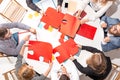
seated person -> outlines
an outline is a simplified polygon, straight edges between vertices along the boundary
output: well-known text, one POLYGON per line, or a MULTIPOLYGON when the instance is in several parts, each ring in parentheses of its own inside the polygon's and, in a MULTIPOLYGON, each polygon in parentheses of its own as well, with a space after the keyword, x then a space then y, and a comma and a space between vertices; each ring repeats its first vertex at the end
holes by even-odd
POLYGON ((101 26, 104 30, 104 35, 105 37, 103 41, 102 42, 101 47, 102 45, 102 50, 105 52, 115 49, 120 48, 120 20, 116 18, 112 18, 107 16, 104 16, 101 20, 101 26))
POLYGON ((46 71, 45 73, 41 74, 39 74, 33 70, 32 66, 27 65, 26 63, 22 63, 23 56, 25 47, 25 46, 24 44, 20 52, 20 53, 17 57, 16 66, 15 64, 16 73, 18 77, 19 80, 47 80, 45 79, 49 80, 51 79, 47 78, 47 76, 51 70, 52 68, 52 63, 49 63, 49 67, 46 71))
POLYGON ((42 12, 42 8, 41 10, 36 4, 36 3, 42 0, 26 0, 27 6, 31 9, 43 15, 45 15, 43 11, 42 12))
MULTIPOLYGON (((76 2, 79 4, 79 9, 75 15, 77 18, 81 18, 80 17, 81 12, 85 9, 87 5, 91 5, 90 6, 95 12, 95 14, 93 15, 88 16, 85 18, 81 19, 81 23, 84 23, 88 21, 93 21, 97 19, 98 18, 100 18, 105 15, 105 13, 110 7, 113 3, 113 0, 81 0, 80 2, 76 2)), ((63 0, 58 0, 58 5, 57 10, 60 11, 61 11, 61 7, 63 2, 63 0)))
POLYGON ((42 10, 34 3, 36 3, 42 0, 26 0, 27 6, 33 10, 39 13, 43 14, 42 10))
POLYGON ((11 34, 13 33, 9 30, 15 28, 26 30, 33 33, 36 33, 36 30, 35 29, 28 26, 24 24, 16 22, 12 22, 14 23, 6 23, 0 24, 0 52, 1 52, 7 55, 13 56, 17 56, 20 51, 22 46, 25 42, 29 40, 30 36, 31 35, 27 35, 23 38, 24 39, 20 41, 22 42, 19 42, 18 33, 18 32, 11 34))
POLYGON ((58 74, 59 80, 70 80, 70 75, 67 71, 65 67, 66 66, 61 65, 61 72, 58 72, 58 74))
POLYGON ((71 60, 67 61, 66 60, 63 64, 62 62, 62 65, 57 62, 54 63, 54 67, 56 68, 52 69, 51 74, 51 80, 79 80, 79 75, 77 69, 74 64, 73 64, 71 60))
POLYGON ((95 48, 87 46, 85 46, 77 45, 82 49, 80 50, 85 50, 92 53, 91 57, 89 57, 86 61, 87 67, 83 67, 72 55, 70 58, 73 62, 77 68, 80 72, 85 74, 91 78, 91 79, 96 80, 102 80, 106 78, 110 72, 112 67, 111 61, 109 57, 105 56, 103 52, 95 48))

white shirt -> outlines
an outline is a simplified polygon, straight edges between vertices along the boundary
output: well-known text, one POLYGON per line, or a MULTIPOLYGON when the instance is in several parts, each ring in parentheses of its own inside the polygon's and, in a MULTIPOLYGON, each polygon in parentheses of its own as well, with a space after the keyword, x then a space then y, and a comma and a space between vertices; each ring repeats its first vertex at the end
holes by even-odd
POLYGON ((104 5, 101 4, 99 0, 97 3, 93 3, 92 0, 81 0, 83 1, 79 2, 79 8, 80 10, 84 10, 85 8, 88 4, 89 2, 91 6, 91 7, 96 13, 93 15, 88 16, 87 18, 90 20, 94 20, 102 16, 110 7, 113 3, 113 1, 109 1, 104 5))

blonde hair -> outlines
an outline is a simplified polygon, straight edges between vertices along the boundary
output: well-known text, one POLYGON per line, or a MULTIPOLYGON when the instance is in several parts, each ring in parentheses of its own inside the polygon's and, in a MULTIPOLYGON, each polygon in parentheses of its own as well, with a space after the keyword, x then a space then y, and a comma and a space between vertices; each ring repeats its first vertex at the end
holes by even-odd
POLYGON ((90 67, 98 74, 104 73, 107 66, 106 61, 106 60, 105 56, 101 53, 96 53, 99 55, 92 55, 92 58, 91 56, 90 62, 87 62, 89 67, 90 67))
MULTIPOLYGON (((105 4, 109 1, 114 1, 112 0, 106 0, 101 2, 102 5, 107 5, 105 4)), ((95 3, 97 3, 99 1, 97 0, 91 0, 95 3)))
POLYGON ((18 73, 18 79, 21 80, 31 80, 33 78, 34 74, 34 70, 32 69, 27 68, 28 65, 26 64, 24 64, 19 68, 18 73))

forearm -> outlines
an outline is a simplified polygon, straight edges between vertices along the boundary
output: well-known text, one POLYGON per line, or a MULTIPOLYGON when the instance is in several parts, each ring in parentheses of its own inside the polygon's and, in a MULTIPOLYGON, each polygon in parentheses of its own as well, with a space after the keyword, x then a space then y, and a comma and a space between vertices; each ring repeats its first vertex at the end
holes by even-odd
POLYGON ((102 53, 102 51, 101 51, 96 48, 88 46, 82 46, 82 50, 86 50, 93 53, 102 53))

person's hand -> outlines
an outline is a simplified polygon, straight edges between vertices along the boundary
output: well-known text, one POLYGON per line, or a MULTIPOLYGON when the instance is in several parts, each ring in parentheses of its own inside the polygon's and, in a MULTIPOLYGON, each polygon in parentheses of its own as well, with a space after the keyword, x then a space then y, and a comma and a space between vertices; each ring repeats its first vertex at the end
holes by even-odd
POLYGON ((60 5, 58 5, 57 8, 57 12, 61 12, 62 10, 60 5))
POLYGON ((77 10, 79 11, 76 11, 73 15, 77 17, 78 19, 82 19, 81 18, 80 16, 82 11, 81 10, 77 10))
POLYGON ((69 59, 73 61, 74 60, 76 59, 74 58, 71 54, 69 59))
POLYGON ((89 21, 88 19, 81 19, 80 23, 81 21, 81 24, 83 24, 89 21))
POLYGON ((101 26, 102 28, 106 28, 107 27, 107 23, 103 22, 102 24, 101 22, 101 26))
POLYGON ((30 38, 30 34, 26 35, 23 39, 24 41, 28 41, 30 38))
POLYGON ((52 68, 53 64, 53 62, 49 62, 49 67, 52 68))
POLYGON ((82 45, 78 44, 76 45, 80 48, 82 48, 82 45))
POLYGON ((66 68, 64 67, 66 66, 61 65, 62 74, 66 74, 67 72, 66 68))
POLYGON ((105 43, 110 42, 110 37, 105 37, 104 40, 104 42, 107 42, 105 43))
POLYGON ((36 34, 36 29, 32 28, 31 27, 29 31, 34 34, 36 34))

